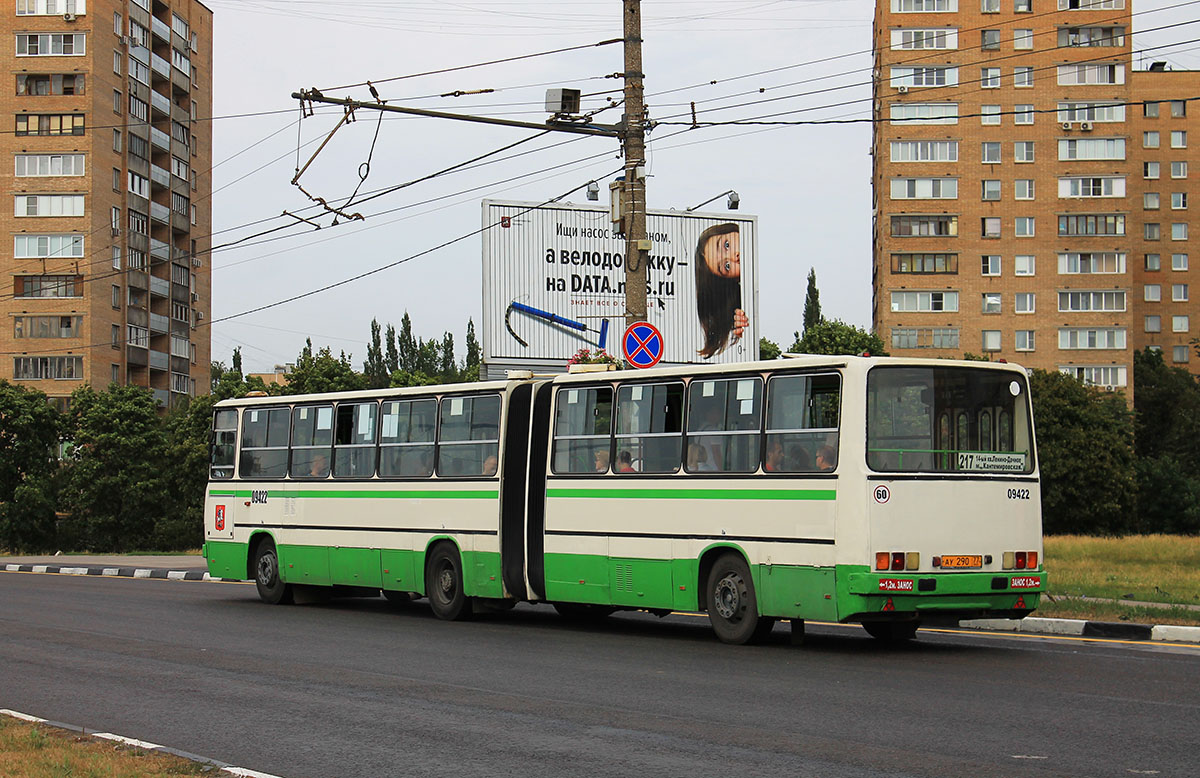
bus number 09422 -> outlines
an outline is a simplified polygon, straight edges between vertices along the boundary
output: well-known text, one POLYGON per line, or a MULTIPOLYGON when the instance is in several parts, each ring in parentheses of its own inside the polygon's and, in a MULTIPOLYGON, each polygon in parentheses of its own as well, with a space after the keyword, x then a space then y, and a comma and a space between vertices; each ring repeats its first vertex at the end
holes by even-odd
POLYGON ((1030 500, 1030 490, 1026 489, 1008 489, 1007 493, 1008 499, 1030 500))

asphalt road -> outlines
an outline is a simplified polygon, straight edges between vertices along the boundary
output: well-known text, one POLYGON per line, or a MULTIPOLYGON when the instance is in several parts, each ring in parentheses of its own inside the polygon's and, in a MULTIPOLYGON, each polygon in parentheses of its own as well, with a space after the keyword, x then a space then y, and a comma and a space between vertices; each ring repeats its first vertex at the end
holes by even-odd
POLYGON ((0 707, 145 740, 282 776, 690 776, 1195 776, 1200 713, 1200 648, 921 631, 917 642, 887 649, 856 628, 812 625, 804 647, 792 647, 782 625, 766 647, 731 647, 716 642, 703 619, 622 614, 590 628, 565 624, 547 607, 525 607, 465 624, 436 621, 423 603, 395 609, 380 599, 275 607, 260 604, 251 585, 0 573, 0 707))

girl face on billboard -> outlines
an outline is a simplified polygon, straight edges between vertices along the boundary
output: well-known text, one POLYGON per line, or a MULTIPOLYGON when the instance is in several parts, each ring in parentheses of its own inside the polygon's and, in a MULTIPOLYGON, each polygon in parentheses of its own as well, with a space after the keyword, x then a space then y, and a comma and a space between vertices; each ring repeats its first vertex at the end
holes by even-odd
POLYGON ((710 236, 703 247, 703 254, 708 268, 714 275, 725 278, 735 278, 740 277, 740 235, 737 231, 724 234, 710 236))

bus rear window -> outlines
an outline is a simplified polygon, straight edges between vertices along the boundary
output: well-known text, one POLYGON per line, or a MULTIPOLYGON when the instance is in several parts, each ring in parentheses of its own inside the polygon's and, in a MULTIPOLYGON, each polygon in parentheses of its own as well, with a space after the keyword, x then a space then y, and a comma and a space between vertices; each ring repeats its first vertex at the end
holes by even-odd
POLYGON ((867 431, 868 435, 867 465, 874 471, 925 472, 998 473, 1026 474, 1033 472, 1034 458, 1027 385, 1024 376, 1014 372, 962 367, 878 367, 868 373, 867 431))

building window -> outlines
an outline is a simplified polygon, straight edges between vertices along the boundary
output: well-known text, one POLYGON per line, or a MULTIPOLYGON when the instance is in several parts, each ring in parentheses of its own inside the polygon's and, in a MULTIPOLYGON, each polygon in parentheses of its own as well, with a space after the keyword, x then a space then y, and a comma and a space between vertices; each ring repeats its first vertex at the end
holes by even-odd
POLYGON ((85 76, 81 74, 64 74, 40 75, 18 74, 16 78, 16 95, 21 96, 60 96, 81 95, 85 94, 85 76))
POLYGON ((1160 176, 1160 163, 1147 161, 1143 163, 1143 171, 1145 179, 1158 179, 1160 176))
POLYGON ((981 69, 980 87, 985 89, 998 88, 1001 86, 1001 73, 1000 68, 994 67, 985 67, 981 69))
POLYGON ((997 201, 1001 199, 1001 182, 998 180, 982 180, 982 200, 987 201, 997 201))
POLYGON ((1125 197, 1125 177, 1112 176, 1096 177, 1072 177, 1059 179, 1059 198, 1094 198, 1125 197))
POLYGON ((999 238, 1001 235, 1001 219, 998 217, 985 217, 981 219, 981 236, 985 238, 999 238))
MULTIPOLYGON (((112 268, 116 270, 121 270, 121 248, 118 244, 111 247, 112 251, 112 268)), ((113 210, 119 210, 118 208, 113 210)))
POLYGON ((1172 284, 1172 302, 1187 302, 1189 299, 1188 284, 1172 284))
POLYGON ((1144 318, 1144 331, 1148 333, 1156 333, 1161 332, 1161 315, 1146 315, 1144 318))
POLYGON ((1187 103, 1183 100, 1170 100, 1171 114, 1172 118, 1181 118, 1187 116, 1187 103))
POLYGON ((1157 302, 1161 301, 1161 285, 1157 284, 1144 284, 1144 301, 1149 302, 1157 302))
POLYGON ((129 99, 130 105, 129 112, 131 116, 144 122, 148 120, 149 110, 148 103, 139 99, 131 94, 129 99))
POLYGON ((33 357, 15 357, 14 362, 14 380, 76 380, 82 377, 82 356, 35 356, 33 357))
POLYGON ((893 349, 919 349, 924 348, 947 349, 959 349, 959 330, 955 328, 935 328, 891 328, 891 340, 893 349))
POLYGON ((1031 237, 1035 235, 1035 217, 1016 217, 1014 223, 1014 233, 1016 237, 1031 237))
POLYGON ((1014 143, 1014 161, 1020 163, 1030 163, 1035 161, 1034 151, 1035 147, 1033 141, 1018 141, 1014 143))
POLYGON ((1148 101, 1143 103, 1143 115, 1147 118, 1159 118, 1159 103, 1155 101, 1148 101))
POLYGON ((1032 0, 1014 0, 1014 12, 1019 13, 1028 13, 1032 12, 1032 0))
MULTIPOLYGON (((15 216, 20 217, 71 217, 84 215, 84 195, 16 195, 15 216)), ((56 236, 60 238, 65 236, 56 236)))
POLYGON ((73 135, 80 136, 85 134, 84 114, 16 114, 15 136, 52 136, 73 135))
POLYGON ((889 115, 892 123, 914 124, 918 125, 935 124, 957 124, 958 116, 958 103, 892 103, 889 108, 889 115))
POLYGON ((1109 102, 1091 101, 1067 102, 1058 102, 1058 109, 1057 120, 1061 122, 1104 122, 1123 123, 1125 119, 1125 108, 1123 104, 1109 102))
POLYGON ((1174 315, 1172 318, 1172 332, 1179 333, 1187 333, 1189 330, 1189 315, 1174 315))
POLYGON ((80 297, 82 278, 77 276, 40 275, 42 276, 15 276, 14 281, 14 297, 21 298, 67 298, 80 297))
POLYGON ((149 224, 148 217, 144 214, 131 209, 129 211, 129 228, 131 233, 142 235, 147 235, 149 232, 149 224))
POLYGON ((891 141, 890 146, 890 162, 956 162, 958 158, 958 145, 956 141, 891 141))
POLYGON ((1035 293, 1015 293, 1014 298, 1014 309, 1016 314, 1031 314, 1035 312, 1035 293))
POLYGON ((16 154, 15 159, 15 176, 20 177, 83 176, 85 173, 84 154, 16 154))
POLYGON ((986 164, 1001 163, 1001 144, 998 142, 984 142, 981 148, 982 158, 982 162, 986 164))
POLYGON ((1013 47, 1018 50, 1025 49, 1033 49, 1033 29, 1014 29, 1013 34, 1013 47))
POLYGON ((1121 214, 1074 214, 1072 215, 1060 215, 1058 219, 1058 236, 1121 235, 1125 235, 1125 216, 1121 214))
POLYGON ((81 33, 73 34, 17 34, 16 39, 16 53, 18 57, 29 56, 82 56, 86 54, 86 35, 81 33))
POLYGON ((1170 140, 1171 148, 1181 149, 1187 147, 1187 131, 1172 131, 1170 134, 1170 140))
POLYGON ((1030 66, 1020 66, 1014 68, 1014 86, 1020 88, 1032 87, 1034 84, 1034 68, 1030 66))
POLYGON ((113 142, 112 140, 113 151, 119 153, 122 151, 122 134, 120 129, 114 129, 113 132, 113 142))
POLYGON ((1001 124, 1001 105, 982 105, 980 109, 980 114, 981 124, 985 126, 995 125, 997 126, 1001 124))
POLYGON ((982 296, 982 313, 987 314, 997 314, 1001 313, 1002 305, 1002 295, 999 293, 984 293, 982 296))
POLYGON ((1058 272, 1063 275, 1086 274, 1124 274, 1126 269, 1126 254, 1118 252, 1065 252, 1058 254, 1059 267, 1058 272))
POLYGON ((1058 140, 1058 155, 1060 160, 1125 160, 1125 140, 1121 138, 1077 139, 1063 139, 1058 140))
POLYGON ((1174 179, 1182 179, 1187 177, 1188 173, 1188 163, 1185 161, 1174 161, 1170 163, 1171 177, 1174 179))
POLYGON ((897 253, 891 255, 891 272, 899 274, 954 274, 958 273, 957 262, 957 254, 934 253, 897 253))
POLYGON ((984 276, 1001 276, 1001 264, 1002 260, 1000 255, 983 255, 981 258, 981 274, 984 276))
POLYGON ((1014 198, 1018 200, 1031 200, 1035 199, 1035 184, 1033 179, 1018 179, 1014 181, 1014 198))
POLYGON ((118 310, 121 306, 121 287, 117 285, 112 285, 111 290, 111 307, 118 310))
POLYGON ((927 236, 957 236, 957 216, 941 215, 898 215, 891 217, 891 223, 892 235, 896 237, 927 236))
POLYGON ((1000 30, 996 29, 985 29, 981 31, 981 48, 984 50, 998 50, 1000 47, 1000 30))
POLYGON ((128 171, 128 191, 144 198, 149 198, 149 180, 133 171, 128 171))
POLYGON ((957 199, 957 179, 951 178, 897 178, 891 180, 891 199, 957 199))
POLYGON ((1059 340, 1059 350, 1120 350, 1126 348, 1126 331, 1122 328, 1062 328, 1058 330, 1059 340))
POLYGON ((1016 255, 1014 258, 1014 275, 1019 276, 1031 276, 1035 275, 1035 256, 1031 255, 1016 255))
POLYGON ((891 293, 891 312, 958 312, 958 292, 950 291, 941 292, 927 291, 900 291, 891 293))
POLYGON ((1015 333, 1015 351, 1035 351, 1035 334, 1034 330, 1017 330, 1015 333))
POLYGON ((1188 239, 1188 223, 1171 223, 1171 241, 1184 241, 1188 239))
POLYGON ((1035 116, 1033 104, 1018 104, 1014 106, 1014 123, 1017 125, 1030 125, 1034 124, 1035 116))
POLYGON ((1143 194, 1143 204, 1144 210, 1158 210, 1160 207, 1160 194, 1156 192, 1147 192, 1143 194))
POLYGON ((986 13, 1000 13, 1000 0, 981 0, 981 12, 986 13))
POLYGON ((1174 192, 1171 196, 1171 208, 1174 210, 1187 210, 1188 197, 1186 192, 1174 192))
POLYGON ((1160 144, 1160 133, 1157 131, 1143 131, 1143 148, 1159 148, 1160 144))
POLYGON ((63 339, 79 337, 82 324, 82 316, 72 315, 68 316, 53 315, 49 316, 17 316, 13 318, 15 339, 63 339))
POLYGON ((14 237, 14 255, 16 259, 79 258, 84 257, 84 235, 66 234, 43 235, 37 234, 19 234, 14 237))
POLYGON ((1119 85, 1125 83, 1125 69, 1123 64, 1069 64, 1057 66, 1057 84, 1062 85, 1119 85))
POLYGON ((1173 361, 1176 363, 1187 363, 1190 357, 1189 350, 1189 346, 1183 345, 1177 345, 1172 347, 1172 351, 1173 361))
POLYGON ((1001 350, 1001 332, 997 330, 982 330, 982 350, 985 352, 996 352, 1001 350))
POLYGON ((1058 292, 1058 312, 1124 312, 1126 308, 1126 293, 1122 291, 1087 291, 1075 292, 1058 292))
POLYGON ((1187 271, 1189 268, 1189 255, 1185 253, 1176 253, 1172 255, 1172 271, 1187 271))
POLYGON ((1161 227, 1160 223, 1144 223, 1144 239, 1148 241, 1156 241, 1161 239, 1161 227))
POLYGON ((1149 253, 1144 255, 1144 270, 1152 272, 1161 270, 1161 259, 1159 254, 1155 253, 1149 253))

